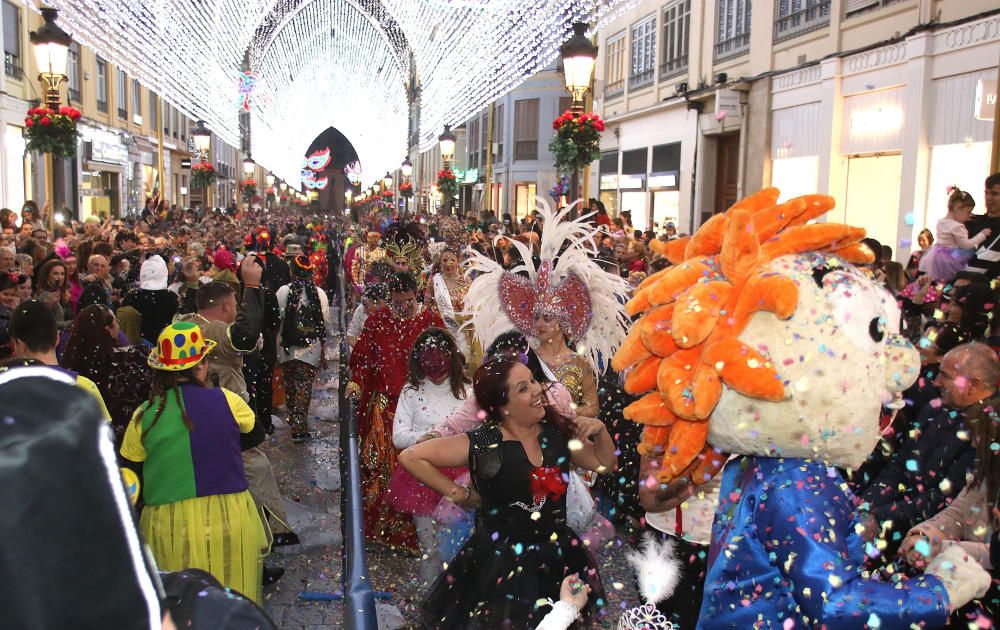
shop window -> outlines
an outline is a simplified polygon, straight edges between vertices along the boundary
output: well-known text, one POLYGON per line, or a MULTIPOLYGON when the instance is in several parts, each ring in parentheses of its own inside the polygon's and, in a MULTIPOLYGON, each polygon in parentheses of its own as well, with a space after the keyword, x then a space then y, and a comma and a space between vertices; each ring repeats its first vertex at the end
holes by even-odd
POLYGON ((653 193, 652 225, 648 229, 652 229, 658 233, 663 231, 668 223, 672 223, 676 229, 679 223, 680 192, 676 190, 662 190, 653 193))
POLYGON ((3 27, 5 62, 5 76, 19 80, 23 78, 23 62, 21 56, 20 27, 20 11, 18 7, 10 2, 3 0, 3 27))
POLYGON ((5 150, 7 158, 6 162, 5 205, 9 208, 22 208, 26 197, 26 185, 29 181, 26 177, 26 164, 25 153, 26 143, 23 134, 23 128, 15 125, 5 125, 5 150))
POLYGON ((539 98, 519 100, 515 102, 515 160, 538 160, 539 108, 539 98))
POLYGON ((625 35, 624 31, 608 39, 606 45, 607 52, 605 59, 606 66, 605 70, 606 82, 604 93, 606 98, 611 98, 624 94, 624 77, 625 35))
POLYGON ((676 0, 666 6, 663 10, 662 23, 662 56, 659 79, 661 80, 682 74, 688 68, 688 55, 690 20, 690 0, 676 0))
POLYGON ((715 49, 715 60, 718 61, 744 54, 749 51, 750 37, 751 9, 751 0, 718 0, 718 19, 715 49))
POLYGON ((655 51, 656 37, 656 19, 654 15, 633 26, 631 30, 631 61, 629 81, 629 89, 635 89, 647 86, 653 82, 656 57, 655 51))
POLYGON ((69 101, 81 102, 81 79, 80 52, 79 43, 73 42, 70 46, 67 59, 68 87, 69 101))
POLYGON ((100 112, 104 113, 108 113, 108 81, 107 62, 99 57, 96 60, 97 88, 97 107, 100 112))
POLYGON ((516 222, 527 217, 528 214, 535 211, 536 207, 536 202, 537 186, 533 183, 515 184, 515 215, 512 219, 516 222))
POLYGON ((830 0, 778 0, 776 19, 774 27, 774 41, 776 42, 791 38, 807 32, 828 26, 830 18, 830 0))

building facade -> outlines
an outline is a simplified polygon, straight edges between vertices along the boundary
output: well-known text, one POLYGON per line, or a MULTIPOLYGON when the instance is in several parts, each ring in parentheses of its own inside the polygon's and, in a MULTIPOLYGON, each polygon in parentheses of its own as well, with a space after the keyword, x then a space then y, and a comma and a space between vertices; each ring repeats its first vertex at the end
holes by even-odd
MULTIPOLYGON (((69 218, 83 219, 88 216, 119 217, 142 211, 146 200, 155 195, 182 207, 201 200, 196 192, 189 190, 191 147, 189 130, 194 124, 182 113, 124 71, 77 41, 71 46, 61 101, 80 110, 83 116, 78 123, 79 143, 76 160, 54 159, 55 200, 49 205, 69 218), (158 179, 158 127, 162 125, 164 181, 158 179)), ((34 5, 17 0, 1 0, 5 65, 0 85, 0 204, 18 211, 26 200, 35 199, 41 207, 47 200, 42 156, 25 153, 24 122, 28 109, 44 98, 27 35, 44 24, 34 5)), ((213 137, 212 159, 220 175, 213 200, 218 206, 235 201, 241 176, 238 151, 213 137)))
POLYGON ((1000 9, 990 0, 763 0, 659 1, 641 2, 596 34, 600 50, 596 71, 595 108, 607 122, 600 163, 592 170, 601 198, 612 213, 630 209, 635 226, 661 228, 666 221, 676 222, 681 232, 689 231, 742 196, 771 184, 783 189, 783 198, 806 192, 825 192, 837 198, 838 208, 830 217, 864 227, 903 256, 919 231, 943 216, 946 184, 967 187, 981 202, 982 180, 987 173, 993 117, 976 102, 994 102, 1000 44, 1000 9))

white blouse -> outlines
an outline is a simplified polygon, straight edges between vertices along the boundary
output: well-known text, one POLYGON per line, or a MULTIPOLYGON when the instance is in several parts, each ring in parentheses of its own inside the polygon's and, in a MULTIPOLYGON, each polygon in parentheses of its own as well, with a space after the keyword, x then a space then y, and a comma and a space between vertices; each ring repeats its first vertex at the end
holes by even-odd
POLYGON ((430 431, 438 424, 459 410, 466 402, 466 398, 472 395, 468 388, 465 389, 465 398, 455 398, 448 380, 440 385, 436 385, 426 378, 417 389, 408 384, 404 387, 398 400, 393 425, 393 444, 398 449, 404 449, 413 445, 421 436, 430 431))

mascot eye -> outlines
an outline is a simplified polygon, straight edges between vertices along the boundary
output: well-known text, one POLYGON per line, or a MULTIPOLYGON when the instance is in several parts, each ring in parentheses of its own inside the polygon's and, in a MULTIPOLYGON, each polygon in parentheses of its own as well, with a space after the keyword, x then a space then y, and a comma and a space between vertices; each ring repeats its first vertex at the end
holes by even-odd
POLYGON ((876 317, 871 320, 869 326, 869 335, 874 341, 878 343, 882 342, 885 336, 885 328, 884 319, 881 317, 876 317))

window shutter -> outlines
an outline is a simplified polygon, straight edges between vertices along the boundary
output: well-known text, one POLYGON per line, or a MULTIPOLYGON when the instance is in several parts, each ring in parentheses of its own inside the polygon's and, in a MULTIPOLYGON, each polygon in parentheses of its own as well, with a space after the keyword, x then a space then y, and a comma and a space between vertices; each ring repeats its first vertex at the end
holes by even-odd
POLYGON ((845 0, 845 14, 849 14, 878 4, 880 0, 845 0))

